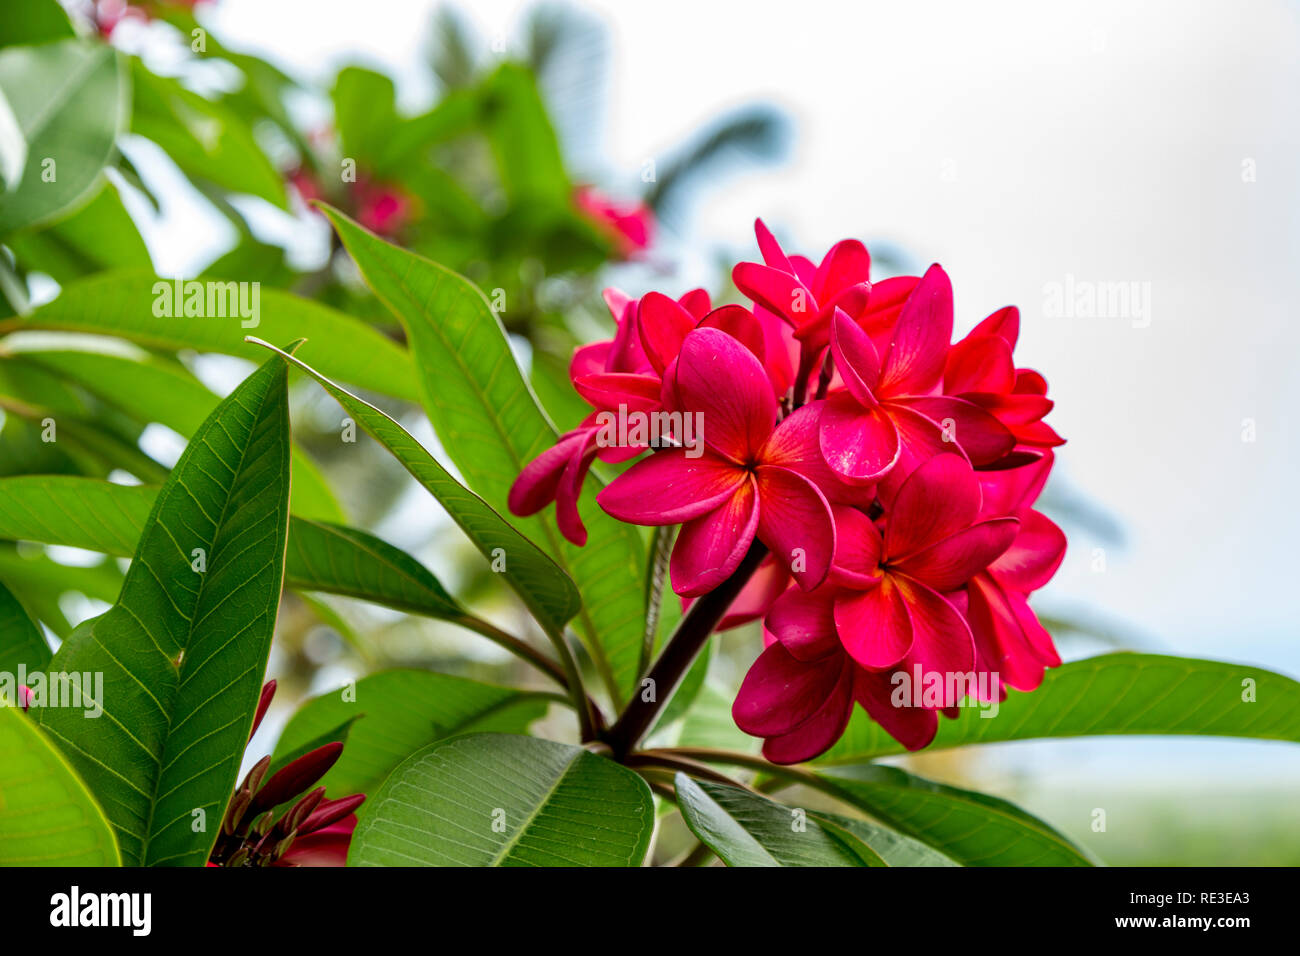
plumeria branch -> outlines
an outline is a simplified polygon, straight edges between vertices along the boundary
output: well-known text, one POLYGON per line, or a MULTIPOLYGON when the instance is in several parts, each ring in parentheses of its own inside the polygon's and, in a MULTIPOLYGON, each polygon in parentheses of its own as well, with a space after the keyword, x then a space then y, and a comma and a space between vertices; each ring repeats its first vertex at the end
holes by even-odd
POLYGON ((667 704, 696 657, 734 600, 768 553, 766 546, 756 540, 731 576, 716 588, 696 600, 685 614, 661 655, 641 684, 651 691, 648 701, 640 694, 635 694, 611 729, 603 736, 616 758, 624 757, 633 751, 667 704))

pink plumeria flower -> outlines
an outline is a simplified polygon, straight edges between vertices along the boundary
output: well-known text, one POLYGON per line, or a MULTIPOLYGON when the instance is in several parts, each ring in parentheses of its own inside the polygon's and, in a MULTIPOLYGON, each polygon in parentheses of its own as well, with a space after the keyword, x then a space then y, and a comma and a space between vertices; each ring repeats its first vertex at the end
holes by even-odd
POLYGON ((844 240, 832 247, 818 266, 800 256, 788 256, 760 218, 754 223, 763 264, 744 262, 734 267, 732 277, 738 289, 761 306, 784 320, 794 328, 796 337, 812 349, 824 348, 829 334, 829 323, 837 307, 854 316, 865 309, 871 287, 869 279, 871 257, 859 240, 844 240))
POLYGON ((918 467, 900 488, 881 535, 874 522, 862 512, 842 507, 835 509, 841 542, 835 561, 841 580, 854 580, 865 589, 834 598, 835 627, 846 650, 862 666, 872 671, 919 664, 926 673, 965 673, 975 665, 972 633, 964 618, 944 594, 959 589, 1010 547, 1020 524, 1014 516, 979 520, 980 488, 972 468, 956 455, 939 455, 918 467))
POLYGON ((977 465, 988 464, 1006 455, 1015 445, 1014 435, 991 414, 965 399, 938 394, 947 355, 952 326, 952 290, 946 274, 937 265, 930 268, 909 297, 894 329, 883 361, 869 335, 843 313, 837 313, 832 323, 831 352, 844 388, 828 396, 819 440, 829 466, 850 481, 885 481, 884 494, 890 499, 904 479, 922 462, 940 453, 955 452, 977 465))
POLYGON ((670 562, 671 583, 680 596, 698 596, 711 590, 732 574, 757 536, 787 566, 801 587, 814 588, 826 578, 834 548, 835 528, 826 496, 798 470, 811 459, 807 427, 786 427, 795 417, 777 427, 778 406, 765 370, 752 352, 729 334, 714 328, 699 328, 686 335, 671 378, 679 410, 702 415, 703 439, 699 457, 691 457, 686 448, 660 450, 633 466, 597 496, 602 509, 620 520, 643 525, 682 525, 670 562))

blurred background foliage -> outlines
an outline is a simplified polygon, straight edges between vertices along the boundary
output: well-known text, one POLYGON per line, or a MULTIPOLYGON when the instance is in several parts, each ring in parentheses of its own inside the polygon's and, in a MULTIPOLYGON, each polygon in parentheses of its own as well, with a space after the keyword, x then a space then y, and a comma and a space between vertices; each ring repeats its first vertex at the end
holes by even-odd
MULTIPOLYGON (((208 396, 226 393, 249 367, 240 359, 89 336, 18 331, 11 320, 56 297, 64 286, 113 270, 159 271, 139 223, 183 202, 203 202, 227 222, 234 240, 197 278, 249 281, 323 302, 401 341, 401 327, 375 301, 309 201, 322 198, 375 231, 472 279, 492 301, 542 403, 561 430, 576 424, 587 408, 567 384, 572 348, 613 331, 599 290, 622 280, 635 295, 659 282, 676 295, 673 247, 690 241, 691 204, 747 165, 776 163, 788 151, 792 122, 776 108, 758 103, 723 114, 638 169, 613 175, 600 167, 599 135, 611 46, 603 22, 569 5, 545 4, 529 9, 512 44, 480 36, 455 6, 440 7, 429 29, 427 66, 439 95, 424 110, 406 112, 393 78, 365 65, 345 65, 323 86, 295 78, 267 60, 228 48, 202 25, 202 3, 23 0, 0 12, 0 84, 19 123, 41 106, 10 95, 45 69, 58 113, 45 134, 75 129, 82 167, 60 169, 61 193, 48 209, 0 204, 0 475, 69 474, 151 484, 161 481, 183 445, 175 406, 191 403, 201 421, 208 396), (31 57, 18 48, 50 49, 82 36, 74 53, 31 57), (59 441, 42 441, 42 422, 57 418, 59 441), (321 237, 318 253, 303 255, 302 233, 321 237)), ((298 380, 293 391, 296 485, 311 484, 315 516, 368 528, 419 556, 470 606, 524 634, 528 617, 428 498, 411 494, 410 478, 365 438, 355 444, 340 441, 341 411, 312 384, 298 380)), ((536 674, 497 648, 453 626, 335 597, 287 594, 270 669, 282 684, 268 726, 273 733, 303 697, 386 666, 418 667, 514 685, 536 684, 536 674)), ((1 542, 0 577, 56 641, 116 598, 126 562, 66 548, 1 542)), ((758 644, 752 626, 718 640, 692 712, 670 730, 683 745, 755 748, 730 722, 730 699, 758 644)), ((1071 833, 1113 863, 1179 863, 1207 859, 1184 842, 1213 843, 1214 833, 1182 816, 1152 813, 1166 825, 1127 850, 1071 833)), ((1153 647, 1094 609, 1043 607, 1041 616, 1064 648, 1153 647)), ((1042 504, 1058 521, 1108 547, 1123 545, 1122 529, 1083 495, 1054 479, 1042 504)), ((978 756, 963 752, 923 757, 926 773, 958 783, 978 776, 978 756)), ((433 450, 438 442, 414 404, 367 393, 433 450)), ((886 243, 871 246, 881 276, 916 269, 906 250, 886 243)), ((667 860, 686 845, 685 835, 667 827, 657 856, 667 860)), ((714 301, 734 295, 719 249, 714 301)), ((26 157, 0 156, 7 192, 26 157)), ((1218 853, 1223 862, 1258 858, 1267 833, 1246 854, 1218 853)), ((554 713, 555 734, 569 733, 566 715, 554 713)))

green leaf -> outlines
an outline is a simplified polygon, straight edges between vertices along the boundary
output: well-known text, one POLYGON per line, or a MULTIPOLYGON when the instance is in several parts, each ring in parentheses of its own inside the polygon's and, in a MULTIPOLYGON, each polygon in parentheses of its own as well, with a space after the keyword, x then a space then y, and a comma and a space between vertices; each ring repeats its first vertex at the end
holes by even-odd
POLYGON ((303 706, 286 725, 275 751, 278 760, 349 720, 355 720, 343 755, 322 781, 331 796, 340 797, 355 793, 374 794, 395 767, 416 750, 448 737, 468 733, 522 733, 547 710, 548 696, 432 672, 398 668, 367 676, 354 685, 355 695, 338 692, 315 698, 303 706))
POLYGON ((108 821, 80 779, 60 754, 19 710, 0 707, 0 781, 0 866, 120 866, 119 854, 108 821))
POLYGON ((43 670, 52 656, 49 647, 36 624, 28 617, 24 608, 4 584, 0 582, 0 674, 15 674, 20 665, 31 671, 43 670))
MULTIPOLYGON (((188 439, 221 400, 182 366, 148 354, 135 358, 98 352, 56 350, 23 352, 10 362, 32 365, 75 382, 100 399, 142 423, 158 422, 188 439)), ((291 491, 291 507, 295 514, 304 518, 339 523, 346 522, 346 517, 320 469, 302 448, 295 446, 292 451, 293 483, 291 491)))
MULTIPOLYGON (((509 488, 524 466, 554 443, 556 435, 511 354, 502 326, 480 291, 463 278, 437 264, 382 241, 334 209, 321 206, 378 298, 402 321, 418 366, 423 405, 443 446, 470 488, 501 514, 506 511, 509 488)), ((589 543, 580 549, 562 540, 549 515, 520 520, 516 523, 542 545, 576 584, 584 605, 577 624, 595 663, 616 702, 626 699, 637 680, 644 606, 640 585, 644 578, 644 544, 637 528, 617 521, 600 511, 593 498, 599 484, 589 475, 580 510, 590 534, 589 543)))
POLYGON ((46 707, 39 710, 40 722, 95 793, 115 829, 124 861, 130 865, 204 865, 232 790, 257 703, 278 609, 288 531, 289 461, 287 366, 276 357, 244 381, 198 430, 155 501, 116 606, 78 628, 51 661, 51 670, 102 675, 101 718, 88 721, 80 710, 46 707), (195 833, 194 811, 203 811, 207 827, 195 833), (195 570, 196 548, 205 556, 205 570, 195 570))
POLYGON ((678 806, 688 826, 698 839, 716 853, 730 867, 822 867, 885 866, 885 862, 873 851, 845 829, 838 828, 835 834, 830 833, 805 811, 780 804, 760 795, 735 787, 711 781, 697 781, 679 772, 674 779, 678 806))
POLYGON ((1093 861, 1049 825, 1007 801, 989 795, 934 783, 892 767, 864 765, 817 770, 817 775, 844 799, 888 826, 936 848, 955 861, 965 866, 1090 866, 1093 861))
POLYGON ((363 171, 375 168, 377 158, 385 152, 397 121, 394 82, 388 77, 375 71, 355 66, 348 66, 338 72, 332 92, 335 126, 339 133, 343 155, 356 161, 363 171))
POLYGON ((34 46, 15 46, 0 50, 0 154, 4 161, 3 177, 8 189, 0 194, 0 235, 48 221, 83 201, 96 187, 102 170, 113 154, 114 142, 125 121, 130 97, 125 71, 111 46, 70 39, 34 46))
MULTIPOLYGON (((0 318, 0 335, 21 328, 82 332, 124 338, 149 348, 224 353, 259 362, 265 354, 243 340, 254 327, 244 328, 238 315, 225 317, 169 317, 162 305, 175 296, 162 286, 175 288, 173 280, 160 279, 148 272, 125 270, 103 273, 65 285, 58 297, 24 317, 0 318), (156 302, 162 315, 154 315, 156 302)), ((414 402, 418 398, 414 367, 406 351, 370 326, 324 305, 274 289, 260 287, 258 335, 274 341, 292 341, 300 337, 312 340, 315 359, 324 374, 359 387, 414 402)))
POLYGON ((503 189, 512 203, 542 202, 566 209, 570 201, 570 187, 558 140, 531 72, 520 64, 504 63, 484 83, 482 96, 485 127, 498 165, 503 189))
MULTIPOLYGON (((1011 690, 995 715, 981 707, 963 707, 957 720, 943 720, 929 750, 1022 739, 1106 735, 1200 735, 1300 741, 1300 682, 1260 668, 1221 662, 1150 654, 1112 653, 1070 663, 1047 671, 1042 685, 1031 694, 1011 690)), ((905 750, 860 710, 839 742, 815 762, 819 764, 852 764, 905 750)))
POLYGON ((403 465, 418 482, 436 498, 484 556, 495 564, 499 558, 504 562, 502 574, 545 628, 554 635, 562 634, 566 623, 578 612, 580 600, 573 583, 555 563, 519 533, 481 499, 458 482, 401 426, 382 412, 343 389, 295 357, 285 356, 287 360, 311 375, 334 397, 353 418, 403 465))
POLYGON ((295 517, 291 518, 289 551, 287 558, 287 584, 296 588, 338 594, 440 619, 459 620, 467 616, 465 611, 426 567, 407 553, 364 531, 349 527, 310 521, 295 517))
POLYGON ((441 741, 414 753, 394 770, 377 794, 362 806, 348 859, 350 866, 637 866, 645 856, 653 828, 653 806, 649 786, 632 771, 582 748, 530 737, 499 734, 474 734, 441 741))
POLYGON ((6 46, 41 43, 71 37, 75 35, 67 14, 56 0, 26 0, 22 3, 8 5, 5 10, 5 16, 0 19, 0 46, 6 46))
POLYGON ((135 87, 135 106, 132 118, 132 131, 157 143, 190 178, 214 184, 231 192, 258 196, 281 208, 288 206, 283 180, 257 143, 250 129, 238 115, 226 107, 183 87, 179 81, 151 73, 139 59, 133 59, 132 70, 135 87))
POLYGON ((105 181, 92 199, 75 212, 44 228, 14 237, 8 242, 18 261, 26 270, 44 272, 62 285, 89 273, 116 268, 152 268, 152 262, 147 248, 121 198, 117 185, 105 181))
POLYGON ((843 829, 857 840, 866 845, 888 866, 901 867, 951 867, 959 865, 945 855, 923 843, 886 828, 867 821, 824 812, 815 812, 810 814, 834 837, 843 829))
MULTIPOLYGON (((410 555, 359 529, 302 519, 291 517, 285 583, 294 589, 338 594, 433 617, 459 621, 466 614, 434 576, 410 555)), ((64 545, 120 556, 132 555, 158 492, 154 487, 120 485, 103 481, 67 476, 17 476, 0 479, 0 538, 64 545)))

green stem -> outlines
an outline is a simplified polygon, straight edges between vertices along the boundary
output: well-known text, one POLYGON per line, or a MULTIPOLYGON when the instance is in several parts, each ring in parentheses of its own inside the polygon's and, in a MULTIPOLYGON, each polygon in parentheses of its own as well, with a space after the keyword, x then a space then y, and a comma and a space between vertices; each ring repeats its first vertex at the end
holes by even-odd
POLYGON ((659 526, 654 529, 650 549, 650 562, 646 583, 646 615, 640 657, 637 672, 638 677, 645 674, 649 667, 654 648, 660 618, 664 587, 667 577, 669 561, 675 536, 674 526, 659 526))
POLYGON ((549 635, 560 659, 558 664, 521 639, 504 631, 492 624, 472 615, 466 615, 455 622, 492 640, 524 660, 532 664, 561 685, 569 694, 577 714, 583 741, 592 740, 596 735, 597 713, 594 702, 586 695, 575 660, 562 635, 549 635))

